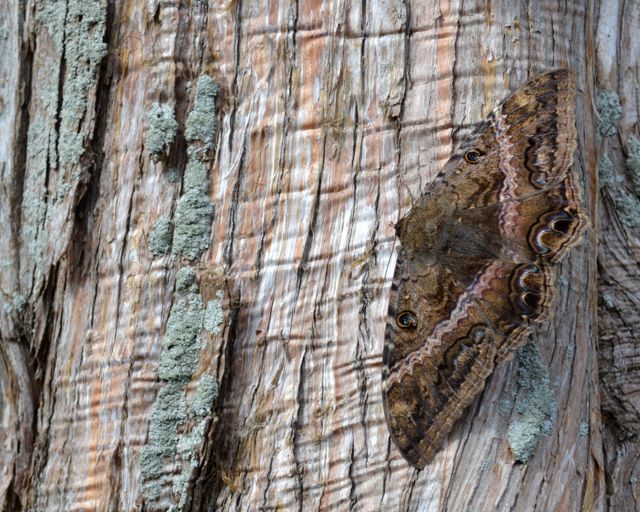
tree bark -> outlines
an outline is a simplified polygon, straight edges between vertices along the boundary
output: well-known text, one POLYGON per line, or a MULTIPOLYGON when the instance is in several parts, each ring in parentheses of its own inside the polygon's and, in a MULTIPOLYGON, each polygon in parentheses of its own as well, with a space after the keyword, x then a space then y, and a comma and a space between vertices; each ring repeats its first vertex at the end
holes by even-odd
POLYGON ((478 2, 423 0, 293 2, 207 1, 0 0, 0 264, 0 510, 313 510, 530 511, 635 510, 638 491, 638 434, 637 371, 640 145, 637 139, 640 7, 631 2, 478 2), (470 132, 503 98, 529 78, 553 68, 571 68, 577 76, 578 150, 575 157, 591 222, 583 243, 563 262, 555 317, 538 328, 524 352, 499 366, 431 464, 417 472, 404 461, 389 438, 381 400, 382 349, 390 283, 397 253, 393 226, 470 132), (516 460, 509 434, 528 420, 537 421, 534 450, 524 463, 516 460))
POLYGON ((639 509, 640 444, 637 437, 640 432, 640 403, 637 392, 640 381, 637 365, 640 300, 640 275, 638 271, 640 214, 640 144, 638 138, 640 47, 636 34, 640 24, 640 6, 634 3, 618 2, 601 2, 596 29, 596 83, 598 91, 596 105, 599 116, 599 161, 600 193, 598 201, 599 225, 598 270, 599 365, 603 416, 603 435, 608 503, 611 510, 635 510, 639 509))

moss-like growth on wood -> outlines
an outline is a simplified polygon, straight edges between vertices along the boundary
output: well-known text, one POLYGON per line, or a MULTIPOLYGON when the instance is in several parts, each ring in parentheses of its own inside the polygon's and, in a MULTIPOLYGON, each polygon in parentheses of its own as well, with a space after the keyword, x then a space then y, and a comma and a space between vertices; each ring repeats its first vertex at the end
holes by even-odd
POLYGON ((208 195, 209 181, 206 157, 207 151, 213 146, 216 124, 215 99, 218 89, 212 77, 205 75, 198 79, 195 96, 194 106, 188 117, 185 127, 185 137, 189 143, 188 152, 189 160, 185 170, 183 196, 179 199, 176 210, 173 249, 174 254, 184 256, 193 261, 209 248, 214 209, 208 195))
POLYGON ((201 142, 208 148, 212 146, 214 140, 216 128, 216 113, 215 102, 218 91, 218 87, 213 78, 207 75, 200 76, 197 82, 193 109, 190 113, 185 124, 185 138, 189 143, 201 142))
POLYGON ((172 307, 167 325, 167 330, 162 342, 163 348, 159 370, 159 377, 163 380, 178 382, 188 381, 197 368, 199 354, 202 344, 200 336, 203 327, 204 311, 202 299, 198 293, 190 291, 180 298, 172 307))
MULTIPOLYGON (((189 485, 197 474, 200 452, 204 443, 214 404, 219 392, 218 385, 213 375, 204 374, 198 379, 195 390, 188 393, 188 386, 199 365, 200 350, 203 344, 201 336, 206 316, 202 298, 195 284, 195 271, 189 267, 184 267, 176 274, 176 286, 178 298, 170 312, 166 333, 163 339, 159 375, 162 382, 152 409, 147 442, 141 452, 140 460, 143 496, 151 508, 172 503, 170 510, 187 510, 189 505, 189 485)), ((221 299, 221 292, 215 295, 221 299)))
MULTIPOLYGON (((106 12, 106 3, 99 0, 69 0, 66 5, 64 52, 66 65, 58 146, 59 150, 59 161, 61 168, 69 163, 77 165, 84 151, 85 135, 80 129, 88 107, 88 99, 95 85, 99 66, 107 51, 107 46, 104 41, 106 12)), ((65 8, 65 2, 55 2, 61 10, 65 8)))
POLYGON ((530 343, 518 350, 518 356, 519 366, 517 376, 521 397, 516 404, 516 411, 520 415, 519 419, 514 419, 509 426, 508 433, 509 444, 517 461, 527 462, 534 451, 540 438, 551 433, 556 416, 557 407, 555 398, 550 388, 548 369, 543 362, 536 346, 530 343))
POLYGON ((210 246, 211 224, 214 213, 214 208, 208 197, 200 191, 194 190, 185 193, 179 200, 176 208, 173 244, 173 252, 192 260, 196 259, 210 246))
POLYGON ((615 91, 609 90, 605 90, 598 93, 596 99, 596 105, 598 117, 597 126, 600 133, 604 136, 610 136, 615 134, 617 129, 616 125, 620 118, 623 112, 619 97, 615 91))
POLYGON ((145 136, 145 146, 151 157, 156 161, 160 159, 168 150, 171 144, 174 142, 178 128, 178 124, 175 118, 174 110, 171 105, 164 103, 154 103, 147 114, 147 128, 145 136))
POLYGON ((624 187, 622 176, 616 176, 614 172, 613 165, 607 154, 604 154, 599 161, 599 175, 601 182, 601 186, 607 186, 609 193, 613 199, 618 217, 624 226, 631 228, 635 228, 640 226, 640 201, 638 197, 640 190, 636 187, 640 186, 640 142, 635 140, 629 142, 627 165, 635 189, 635 194, 628 192, 624 187))
POLYGON ((162 256, 168 253, 171 247, 172 233, 172 228, 170 220, 165 217, 160 217, 152 229, 149 238, 149 249, 152 254, 157 257, 162 256))
POLYGON ((636 196, 640 196, 640 142, 635 136, 630 136, 627 142, 627 156, 626 163, 629 174, 634 187, 634 192, 636 196))
POLYGON ((216 292, 216 299, 207 302, 204 318, 204 328, 210 333, 214 335, 220 335, 223 319, 222 299, 223 294, 220 290, 216 292))

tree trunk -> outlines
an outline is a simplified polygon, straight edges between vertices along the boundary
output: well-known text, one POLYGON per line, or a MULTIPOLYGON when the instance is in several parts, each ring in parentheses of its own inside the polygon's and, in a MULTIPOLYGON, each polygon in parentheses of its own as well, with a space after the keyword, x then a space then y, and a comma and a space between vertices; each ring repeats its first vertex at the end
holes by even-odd
POLYGON ((632 2, 467 2, 457 1, 317 2, 206 1, 0 0, 0 264, 0 510, 305 510, 533 511, 634 510, 638 493, 640 406, 636 397, 639 311, 640 144, 637 140, 640 6, 632 2), (590 224, 584 242, 563 262, 555 318, 541 325, 520 355, 499 366, 432 462, 419 472, 406 463, 389 438, 381 398, 382 350, 390 284, 397 250, 393 226, 443 166, 455 145, 509 93, 533 76, 554 68, 571 68, 578 78, 576 168, 582 178, 590 224), (524 459, 514 454, 512 433, 527 423, 533 447, 524 459))

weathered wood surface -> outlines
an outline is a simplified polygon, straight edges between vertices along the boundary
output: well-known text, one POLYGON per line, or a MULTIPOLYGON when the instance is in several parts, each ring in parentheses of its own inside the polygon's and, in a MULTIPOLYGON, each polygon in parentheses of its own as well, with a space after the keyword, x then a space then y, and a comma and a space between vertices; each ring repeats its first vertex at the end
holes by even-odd
POLYGON ((601 4, 596 34, 596 83, 598 91, 596 102, 600 124, 598 149, 600 182, 598 272, 599 312, 598 341, 603 413, 605 417, 603 433, 608 481, 607 491, 611 510, 639 510, 640 444, 637 437, 640 432, 640 402, 638 398, 640 379, 637 362, 640 325, 640 273, 638 269, 640 254, 640 156, 639 107, 640 45, 637 35, 640 28, 640 4, 614 1, 601 4))
MULTIPOLYGON (((526 78, 551 68, 570 67, 578 76, 578 165, 595 227, 598 159, 594 106, 599 89, 616 89, 623 99, 622 144, 609 137, 619 171, 628 134, 637 129, 637 6, 621 2, 605 14, 593 2, 437 2, 427 1, 273 3, 254 1, 204 2, 0 1, 2 20, 0 83, 1 256, 0 361, 0 510, 141 510, 166 510, 171 502, 183 510, 607 510, 632 510, 638 447, 605 431, 606 463, 603 454, 596 340, 596 238, 593 228, 564 265, 557 315, 534 336, 558 407, 553 427, 526 464, 515 463, 507 437, 524 392, 517 359, 498 368, 485 390, 432 463, 420 473, 410 468, 390 443, 380 400, 381 355, 389 284, 395 260, 393 227, 472 125, 526 78), (221 384, 213 414, 175 412, 175 435, 183 441, 201 425, 205 432, 190 446, 171 444, 176 457, 162 457, 159 472, 141 471, 141 453, 160 447, 152 432, 164 398, 173 385, 192 409, 200 380, 207 373, 221 384), (176 223, 190 188, 209 197, 214 209, 209 250, 192 262, 179 251, 162 256, 151 235, 161 217, 176 223), (203 335, 195 366, 182 381, 163 377, 161 365, 180 305, 206 328, 202 310, 226 286, 224 330, 203 335), (184 135, 189 115, 197 106, 199 78, 211 75, 219 85, 215 143, 184 135), (156 102, 174 107, 179 133, 165 155, 150 155, 147 116, 156 102), (184 178, 186 166, 202 156, 209 186, 184 178), (197 271, 198 288, 176 288, 176 272, 189 264, 197 271)), ((617 401, 632 377, 635 287, 612 263, 603 275, 602 261, 618 261, 636 281, 637 239, 628 230, 609 233, 618 243, 600 251, 599 273, 628 292, 608 324, 618 333, 629 319, 626 345, 612 339, 599 369, 617 401)), ((615 216, 615 205, 603 194, 604 214, 615 216)))

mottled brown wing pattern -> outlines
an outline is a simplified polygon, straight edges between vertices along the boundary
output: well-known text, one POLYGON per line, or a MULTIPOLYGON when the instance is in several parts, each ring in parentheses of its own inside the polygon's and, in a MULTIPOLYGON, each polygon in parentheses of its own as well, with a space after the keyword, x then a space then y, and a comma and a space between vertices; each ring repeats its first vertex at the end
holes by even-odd
POLYGON ((385 337, 383 381, 383 402, 391 436, 406 460, 419 469, 431 460, 449 431, 481 389, 497 363, 510 356, 528 335, 531 323, 550 317, 556 283, 556 263, 580 240, 586 224, 580 187, 572 165, 576 142, 574 105, 576 87, 571 72, 559 69, 540 76, 519 88, 496 109, 480 132, 459 155, 455 155, 417 203, 395 228, 401 245, 392 284, 385 337))

